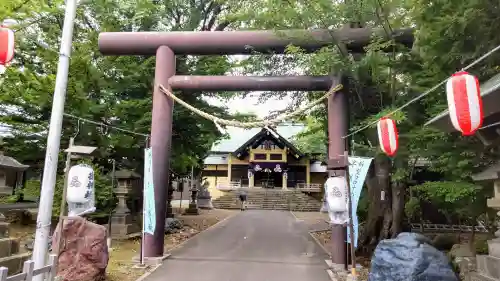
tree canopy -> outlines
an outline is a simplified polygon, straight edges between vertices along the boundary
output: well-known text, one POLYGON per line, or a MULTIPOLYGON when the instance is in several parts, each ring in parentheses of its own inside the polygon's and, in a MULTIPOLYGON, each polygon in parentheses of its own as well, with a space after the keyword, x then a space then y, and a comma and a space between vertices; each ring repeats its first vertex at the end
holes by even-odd
MULTIPOLYGON (((234 59, 228 56, 177 56, 177 74, 222 75, 229 73, 264 75, 302 74, 319 75, 342 73, 349 79, 350 132, 370 124, 369 128, 353 135, 349 140, 356 155, 375 157, 374 169, 367 180, 366 196, 370 196, 368 218, 370 230, 362 240, 363 245, 373 244, 378 239, 395 235, 401 230, 405 210, 415 210, 413 197, 418 196, 419 201, 432 201, 446 209, 453 204, 460 204, 468 199, 487 196, 482 187, 472 182, 471 175, 497 159, 497 151, 486 149, 476 137, 465 138, 456 133, 448 134, 422 125, 447 107, 443 87, 393 114, 400 132, 400 148, 395 159, 389 159, 379 151, 374 122, 448 77, 500 43, 500 37, 495 29, 500 3, 488 0, 449 0, 445 1, 401 0, 340 1, 268 0, 246 1, 224 0, 159 0, 155 1, 96 0, 86 2, 78 7, 65 110, 66 113, 144 134, 150 131, 154 58, 142 56, 104 57, 97 51, 97 35, 104 31, 173 31, 186 30, 215 31, 246 29, 282 29, 341 28, 346 25, 380 27, 388 34, 399 28, 410 27, 415 28, 415 42, 412 49, 375 37, 363 54, 346 54, 340 45, 334 44, 312 54, 306 54, 299 48, 290 45, 286 55, 255 54, 234 59), (441 180, 411 188, 418 160, 426 159, 427 169, 439 173, 441 180), (391 196, 385 202, 377 200, 381 191, 391 196)), ((47 129, 57 66, 59 41, 63 18, 63 1, 31 1, 17 0, 0 4, 0 19, 16 19, 16 58, 0 78, 0 122, 10 129, 10 135, 4 138, 6 153, 40 170, 43 166, 47 129)), ((67 147, 69 138, 77 133, 75 143, 99 147, 99 153, 94 162, 105 173, 109 172, 111 158, 120 166, 141 170, 145 137, 122 133, 65 117, 63 126, 61 147, 67 147)), ((199 166, 215 140, 223 137, 211 122, 194 115, 180 106, 176 106, 174 112, 172 168, 175 173, 186 174, 192 166, 199 166)), ((309 126, 295 141, 302 150, 312 153, 326 152, 326 106, 318 106, 306 115, 296 118, 309 126)), ((231 98, 232 93, 180 92, 179 96, 193 106, 226 118, 246 119, 250 117, 239 114, 231 116, 227 109, 210 105, 203 97, 231 98)), ((500 53, 495 53, 469 70, 483 82, 499 71, 500 53)), ((262 93, 262 98, 291 96, 290 108, 295 108, 305 102, 316 99, 325 93, 272 93, 262 93)), ((468 212, 479 215, 484 210, 468 212)))

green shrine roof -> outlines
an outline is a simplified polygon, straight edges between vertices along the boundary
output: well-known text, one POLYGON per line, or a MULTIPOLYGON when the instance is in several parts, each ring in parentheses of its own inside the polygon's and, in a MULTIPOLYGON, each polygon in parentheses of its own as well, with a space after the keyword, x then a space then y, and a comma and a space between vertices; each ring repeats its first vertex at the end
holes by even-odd
MULTIPOLYGON (((236 151, 239 148, 263 129, 261 128, 245 129, 232 127, 228 127, 227 130, 229 136, 227 139, 223 139, 216 143, 212 147, 211 152, 228 153, 236 151)), ((305 129, 305 125, 302 124, 290 123, 276 126, 275 131, 282 137, 288 141, 292 141, 293 137, 300 133, 305 129)))

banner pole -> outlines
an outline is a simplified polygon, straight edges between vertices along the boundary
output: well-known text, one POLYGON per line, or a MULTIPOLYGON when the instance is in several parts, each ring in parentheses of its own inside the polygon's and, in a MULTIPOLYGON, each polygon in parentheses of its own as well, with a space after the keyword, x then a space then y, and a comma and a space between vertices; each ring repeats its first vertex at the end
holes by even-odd
MULTIPOLYGON (((143 181, 143 202, 142 223, 142 233, 140 249, 140 265, 143 266, 144 264, 144 248, 145 242, 144 244, 145 236, 145 216, 146 196, 146 183, 147 182, 143 181)), ((146 137, 145 141, 144 156, 144 175, 146 172, 146 161, 147 159, 146 154, 147 150, 149 147, 149 137, 146 137)))
POLYGON ((351 189, 350 183, 349 170, 348 152, 346 151, 345 150, 344 155, 345 159, 347 159, 347 166, 345 172, 345 176, 347 183, 348 209, 349 227, 350 235, 350 239, 351 261, 351 273, 355 278, 357 274, 356 271, 356 261, 354 241, 354 229, 352 212, 353 208, 352 204, 351 189))

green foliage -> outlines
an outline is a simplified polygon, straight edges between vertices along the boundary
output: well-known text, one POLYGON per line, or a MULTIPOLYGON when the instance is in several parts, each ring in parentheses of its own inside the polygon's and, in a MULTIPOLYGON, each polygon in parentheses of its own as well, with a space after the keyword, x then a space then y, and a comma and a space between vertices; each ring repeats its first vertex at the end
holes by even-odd
POLYGON ((411 196, 405 204, 405 214, 408 218, 412 218, 419 214, 420 214, 421 210, 420 205, 420 201, 419 199, 411 196))
POLYGON ((451 204, 455 204, 464 200, 471 198, 476 192, 479 187, 471 183, 463 182, 455 182, 444 181, 440 182, 426 182, 422 184, 413 187, 414 190, 420 192, 421 198, 438 203, 441 205, 451 204))
MULTIPOLYGON (((299 73, 314 75, 327 75, 341 72, 349 77, 350 131, 370 125, 367 129, 352 136, 349 142, 357 155, 372 157, 380 153, 375 126, 376 121, 430 88, 500 43, 500 38, 495 28, 500 4, 482 0, 466 1, 456 0, 432 2, 419 0, 344 1, 260 0, 256 1, 227 1, 233 9, 226 17, 248 29, 339 28, 350 22, 359 22, 365 26, 383 28, 388 33, 399 28, 414 27, 416 40, 411 50, 374 36, 370 45, 364 48, 365 54, 352 59, 343 56, 336 43, 307 56, 296 46, 289 46, 285 56, 257 54, 241 63, 247 73, 257 73, 269 75, 293 75, 299 73)), ((419 213, 420 200, 426 200, 440 207, 442 212, 449 216, 457 214, 470 223, 475 223, 475 219, 486 211, 485 202, 487 188, 482 188, 470 183, 472 175, 498 159, 498 151, 492 150, 486 151, 478 138, 462 137, 455 133, 449 134, 424 126, 426 122, 447 108, 443 87, 390 116, 396 120, 400 136, 398 153, 394 159, 391 174, 391 183, 407 185, 412 176, 416 160, 427 160, 427 169, 442 174, 441 182, 425 183, 415 188, 415 196, 405 203, 406 216, 413 216, 419 213)), ((326 154, 326 107, 319 106, 306 115, 298 118, 308 124, 308 128, 295 139, 295 144, 305 152, 326 154)), ((500 53, 496 53, 485 61, 474 66, 470 71, 484 81, 497 72, 500 61, 500 53)), ((291 107, 316 99, 324 93, 292 94, 291 107)), ((283 93, 266 93, 263 98, 279 95, 283 93)))
POLYGON ((327 140, 326 133, 324 129, 322 124, 313 118, 306 118, 307 126, 305 130, 297 135, 292 141, 295 146, 301 151, 307 154, 314 155, 320 159, 325 161, 325 156, 327 140))
MULTIPOLYGON (((347 76, 351 131, 369 125, 367 129, 353 136, 348 140, 357 155, 372 157, 380 153, 374 122, 407 102, 500 43, 496 26, 500 5, 487 0, 456 0, 431 2, 420 0, 340 1, 267 0, 249 1, 223 0, 174 0, 152 1, 96 0, 78 6, 65 112, 148 135, 151 122, 152 90, 155 58, 139 56, 104 57, 97 50, 97 36, 100 31, 179 30, 272 29, 341 28, 345 23, 358 22, 366 26, 384 28, 385 33, 411 25, 417 29, 414 47, 410 50, 375 35, 362 56, 345 57, 338 44, 327 46, 311 55, 294 46, 288 46, 286 55, 255 53, 236 62, 227 56, 177 57, 177 74, 222 75, 233 71, 239 74, 272 75, 325 75, 342 73, 347 76)), ((0 79, 0 122, 10 127, 12 136, 5 138, 6 152, 39 172, 43 167, 47 133, 57 66, 59 41, 63 16, 63 1, 31 1, 13 0, 0 3, 0 18, 15 18, 18 22, 16 59, 0 79)), ((485 189, 469 183, 471 176, 498 158, 498 151, 486 151, 477 138, 465 138, 455 134, 446 134, 424 126, 425 122, 447 108, 442 88, 392 115, 398 125, 400 146, 391 173, 391 183, 405 186, 412 175, 416 159, 428 160, 430 170, 441 173, 443 181, 425 183, 415 188, 416 197, 406 202, 405 211, 408 216, 418 213, 418 200, 426 200, 438 205, 449 215, 454 212, 471 221, 484 213, 485 189)), ((144 138, 112 131, 64 118, 61 146, 66 148, 69 139, 77 130, 76 143, 99 147, 93 164, 105 175, 111 168, 111 159, 116 159, 118 168, 142 169, 144 138)), ((173 120, 171 168, 178 174, 187 174, 192 165, 200 167, 213 142, 223 137, 211 122, 198 117, 180 106, 175 106, 173 120)), ((297 120, 307 122, 308 128, 293 141, 304 152, 325 158, 327 140, 326 135, 326 106, 318 106, 297 120)), ((255 117, 243 114, 229 115, 227 109, 210 105, 203 97, 232 98, 232 93, 205 93, 181 92, 176 94, 191 105, 224 118, 251 120, 255 117)), ((500 52, 469 70, 483 81, 498 71, 500 52)), ((111 208, 112 194, 104 180, 99 183, 99 203, 102 210, 111 208)), ((312 92, 307 94, 293 93, 289 109, 318 98, 325 93, 312 92)), ((282 92, 262 93, 262 102, 270 97, 283 99, 288 93, 282 92)), ((36 194, 36 182, 30 182, 24 194, 36 194)), ((294 32, 291 36, 303 38, 301 32, 294 32)), ((62 185, 60 169, 57 188, 62 185)), ((63 154, 59 158, 59 167, 63 166, 63 154)))
POLYGON ((432 245, 437 249, 441 251, 450 251, 453 246, 454 245, 458 243, 458 239, 456 235, 450 234, 439 234, 434 237, 434 238, 432 242, 432 245))
MULTIPOLYGON (((152 94, 155 61, 153 57, 136 56, 108 57, 102 56, 97 49, 98 33, 104 31, 224 30, 230 23, 223 19, 221 13, 227 8, 223 2, 203 0, 189 1, 149 1, 95 0, 78 6, 75 24, 72 56, 69 74, 65 112, 91 120, 149 135, 151 122, 152 94)), ((10 128, 11 136, 5 136, 5 153, 30 166, 37 173, 41 173, 44 163, 48 122, 50 115, 58 58, 58 50, 64 11, 63 1, 14 1, 0 3, 0 20, 4 17, 15 18, 19 24, 16 28, 16 53, 15 60, 0 79, 0 122, 10 128)), ((97 171, 96 184, 97 208, 106 213, 113 207, 113 199, 108 178, 99 174, 109 174, 112 165, 110 159, 115 159, 117 168, 127 168, 142 172, 145 138, 113 130, 65 117, 63 121, 61 147, 67 147, 70 136, 75 136, 75 144, 93 146, 99 148, 92 164, 97 171)), ((201 167, 202 161, 215 141, 222 137, 212 122, 199 117, 181 106, 176 106, 173 115, 171 170, 181 175, 189 172, 191 166, 201 167)), ((234 64, 227 56, 211 56, 195 57, 177 56, 177 74, 214 75, 224 75, 234 64)), ((220 117, 239 120, 253 118, 245 114, 229 115, 227 109, 210 105, 203 97, 231 98, 230 94, 180 92, 175 94, 191 105, 220 117)), ((63 178, 64 156, 62 152, 59 157, 54 214, 58 213, 63 178)), ((38 197, 40 182, 28 180, 28 185, 24 192, 26 197, 38 197)))
POLYGON ((426 200, 439 208, 439 211, 446 216, 449 217, 453 215, 457 215, 462 218, 463 222, 467 222, 475 225, 478 217, 487 211, 485 199, 486 197, 482 187, 471 183, 459 181, 443 181, 441 182, 428 182, 412 187, 418 193, 421 200, 426 200))
POLYGON ((476 239, 474 242, 475 253, 479 255, 487 255, 488 253, 488 245, 487 240, 483 239, 476 239))
POLYGON ((35 180, 31 179, 33 180, 27 180, 25 186, 23 190, 23 194, 25 198, 39 198, 40 196, 41 184, 40 180, 35 180))

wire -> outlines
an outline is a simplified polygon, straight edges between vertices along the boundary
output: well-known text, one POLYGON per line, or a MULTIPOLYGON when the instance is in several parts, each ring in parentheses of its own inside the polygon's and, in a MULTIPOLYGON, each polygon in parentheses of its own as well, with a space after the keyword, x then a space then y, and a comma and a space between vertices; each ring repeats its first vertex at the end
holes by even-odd
MULTIPOLYGON (((412 99, 406 103, 396 109, 385 115, 385 116, 389 116, 405 108, 411 104, 417 101, 431 93, 441 86, 447 82, 449 78, 446 78, 446 79, 442 81, 433 87, 422 94, 412 99)), ((469 69, 477 64, 497 51, 500 50, 500 45, 499 45, 494 48, 479 58, 474 61, 470 64, 460 70, 460 71, 464 71, 469 69)), ((342 138, 346 138, 364 130, 370 127, 378 122, 378 120, 376 120, 342 137, 342 138)))
POLYGON ((493 123, 479 128, 478 130, 482 130, 488 128, 500 125, 500 122, 495 122, 497 123, 493 123))
POLYGON ((149 138, 149 135, 147 134, 140 133, 133 131, 112 126, 99 122, 94 121, 84 118, 73 115, 72 114, 64 113, 64 117, 65 116, 90 123, 96 125, 102 126, 108 128, 115 129, 115 130, 124 132, 135 135, 142 136, 149 138))

